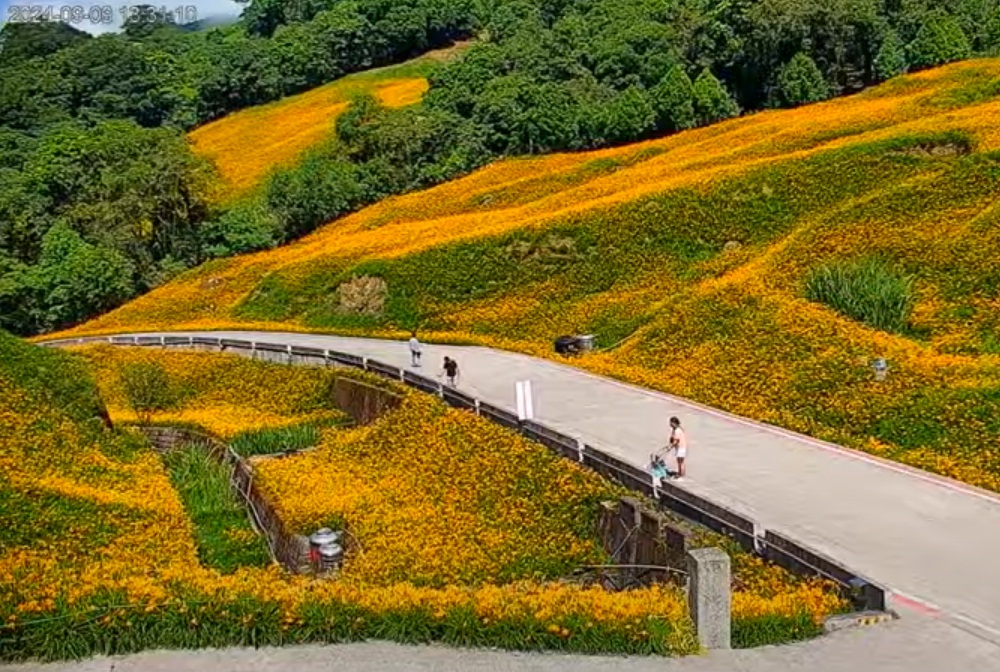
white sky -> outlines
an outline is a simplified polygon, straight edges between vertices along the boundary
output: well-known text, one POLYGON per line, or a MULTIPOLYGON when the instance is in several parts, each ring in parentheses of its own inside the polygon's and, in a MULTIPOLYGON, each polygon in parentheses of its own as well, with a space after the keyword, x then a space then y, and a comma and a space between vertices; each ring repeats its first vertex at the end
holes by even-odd
POLYGON ((86 19, 79 23, 71 24, 75 28, 95 34, 118 30, 122 20, 122 8, 143 4, 148 4, 158 8, 164 8, 176 16, 179 7, 182 15, 189 15, 185 8, 193 6, 195 18, 199 20, 214 16, 237 16, 244 7, 232 0, 0 0, 0 24, 6 23, 11 17, 22 14, 21 8, 39 6, 51 11, 54 16, 58 16, 61 8, 72 7, 83 7, 86 18, 88 8, 107 6, 113 8, 113 24, 95 24, 86 19))

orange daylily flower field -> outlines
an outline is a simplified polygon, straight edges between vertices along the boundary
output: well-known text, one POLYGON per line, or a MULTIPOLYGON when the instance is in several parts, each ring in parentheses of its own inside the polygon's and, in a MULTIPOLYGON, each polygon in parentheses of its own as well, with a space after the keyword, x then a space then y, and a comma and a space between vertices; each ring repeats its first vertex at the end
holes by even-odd
POLYGON ((445 49, 430 53, 405 64, 350 75, 297 95, 284 98, 266 105, 247 108, 201 126, 188 134, 194 152, 212 162, 219 172, 219 181, 214 187, 214 201, 229 202, 247 194, 262 182, 272 170, 291 165, 305 151, 318 144, 331 135, 336 119, 349 106, 351 97, 360 93, 371 93, 386 107, 405 107, 419 102, 428 88, 428 81, 420 74, 455 50, 445 49))
MULTIPOLYGON (((274 565, 240 567, 226 573, 201 562, 199 537, 161 459, 125 428, 109 429, 97 418, 103 402, 116 421, 132 421, 123 386, 130 365, 160 366, 176 407, 153 414, 153 421, 195 423, 224 435, 313 420, 327 412, 332 369, 296 369, 224 355, 84 347, 70 353, 41 350, 0 335, 0 501, 10 504, 0 561, 0 658, 31 656, 65 657, 94 651, 123 652, 153 646, 178 647, 350 640, 369 637, 527 648, 682 654, 697 648, 681 591, 665 585, 617 593, 555 580, 573 568, 604 558, 592 531, 598 503, 620 492, 596 475, 492 424, 401 387, 402 405, 370 426, 351 429, 326 428, 314 450, 283 458, 253 458, 254 473, 290 528, 303 533, 333 522, 347 525, 358 545, 338 579, 320 580, 288 575, 274 565)), ((846 607, 841 597, 823 582, 795 578, 744 553, 733 550, 737 587, 733 606, 737 641, 758 642, 812 634, 823 617, 846 607)))
POLYGON ((1000 392, 1000 258, 995 253, 1000 237, 1000 60, 982 58, 898 78, 859 94, 792 110, 763 112, 659 139, 600 151, 505 160, 433 189, 387 199, 276 250, 211 262, 64 336, 156 329, 295 329, 398 337, 418 327, 428 339, 489 345, 550 357, 552 338, 564 333, 595 333, 603 349, 574 361, 580 366, 1000 491, 1000 392), (803 284, 809 273, 826 264, 877 256, 912 278, 916 300, 906 333, 879 332, 806 298, 803 284), (336 304, 337 286, 363 275, 381 277, 389 290, 383 315, 351 315, 336 304), (890 361, 890 375, 882 384, 872 380, 871 362, 880 356, 890 361))

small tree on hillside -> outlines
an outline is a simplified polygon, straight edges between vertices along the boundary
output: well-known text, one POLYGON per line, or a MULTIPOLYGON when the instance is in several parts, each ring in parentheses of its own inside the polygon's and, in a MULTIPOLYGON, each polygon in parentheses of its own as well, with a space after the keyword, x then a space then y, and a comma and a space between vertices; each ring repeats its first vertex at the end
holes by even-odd
POLYGON ((635 87, 630 87, 616 96, 605 109, 606 119, 606 138, 612 142, 625 142, 641 138, 655 127, 656 121, 656 113, 646 93, 642 90, 635 87))
POLYGON ((984 49, 985 53, 995 56, 1000 54, 1000 13, 996 13, 998 14, 992 17, 984 28, 984 49))
POLYGON ((778 77, 778 91, 782 104, 790 106, 794 106, 821 101, 829 97, 830 89, 816 63, 806 53, 800 52, 793 56, 790 60, 780 71, 778 77))
POLYGON ((699 75, 695 81, 693 87, 695 116, 699 124, 708 124, 738 115, 739 107, 719 80, 706 68, 699 75))
POLYGON ((908 62, 916 69, 932 67, 970 57, 971 47, 967 37, 953 17, 940 13, 929 16, 922 26, 908 48, 908 62))
POLYGON ((879 80, 887 80, 906 72, 907 66, 905 45, 896 31, 890 29, 883 38, 878 52, 874 60, 874 67, 879 80))
POLYGON ((657 126, 663 130, 682 130, 693 127, 696 122, 694 106, 694 91, 691 79, 680 65, 674 65, 650 92, 652 103, 657 115, 657 126))
POLYGON ((124 366, 121 373, 121 378, 127 401, 130 407, 136 414, 140 422, 148 425, 154 412, 169 410, 175 404, 169 376, 161 364, 157 362, 138 362, 124 366))

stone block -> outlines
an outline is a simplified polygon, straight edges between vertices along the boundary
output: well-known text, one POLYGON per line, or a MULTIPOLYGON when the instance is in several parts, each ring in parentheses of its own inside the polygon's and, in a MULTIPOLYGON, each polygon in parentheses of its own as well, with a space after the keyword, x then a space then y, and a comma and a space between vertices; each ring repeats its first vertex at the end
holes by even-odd
POLYGON ((719 548, 699 548, 687 552, 689 578, 688 591, 689 610, 701 646, 706 649, 729 649, 731 645, 731 569, 729 556, 719 548))

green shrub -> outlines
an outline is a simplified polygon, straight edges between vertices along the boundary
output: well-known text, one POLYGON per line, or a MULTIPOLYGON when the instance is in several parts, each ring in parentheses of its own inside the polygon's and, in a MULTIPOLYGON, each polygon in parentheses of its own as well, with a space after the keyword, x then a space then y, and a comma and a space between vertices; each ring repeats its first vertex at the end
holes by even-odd
POLYGON ((694 82, 693 87, 694 108, 699 124, 709 124, 738 115, 741 110, 724 85, 705 67, 694 82))
POLYGON ((169 375, 160 362, 138 362, 124 366, 121 373, 122 381, 127 401, 130 407, 137 415, 141 423, 148 424, 154 412, 167 410, 174 405, 174 396, 169 375))
POLYGON ((817 102, 828 98, 830 94, 830 89, 816 63, 805 52, 799 52, 781 69, 778 75, 778 90, 782 101, 785 105, 793 106, 817 102))
POLYGON ((694 105, 694 95, 693 84, 689 76, 681 66, 675 64, 651 91, 651 97, 653 105, 658 117, 659 126, 663 129, 670 130, 682 130, 693 127, 696 123, 694 105))
POLYGON ((203 254, 208 257, 221 257, 272 248, 282 241, 284 234, 275 214, 258 198, 239 204, 223 213, 217 219, 200 226, 199 233, 203 254))
POLYGON ((900 333, 905 331, 914 302, 912 278, 895 273, 884 261, 872 258, 848 263, 837 263, 821 267, 809 275, 806 282, 806 295, 809 300, 824 304, 842 314, 873 328, 889 332, 900 333))
POLYGON ((908 48, 910 64, 916 69, 927 68, 970 57, 971 45, 961 27, 955 19, 945 13, 936 13, 925 20, 915 38, 908 48))
POLYGON ((873 64, 878 77, 884 80, 890 79, 898 75, 905 73, 907 68, 906 51, 905 45, 896 31, 890 29, 884 37, 873 64))

